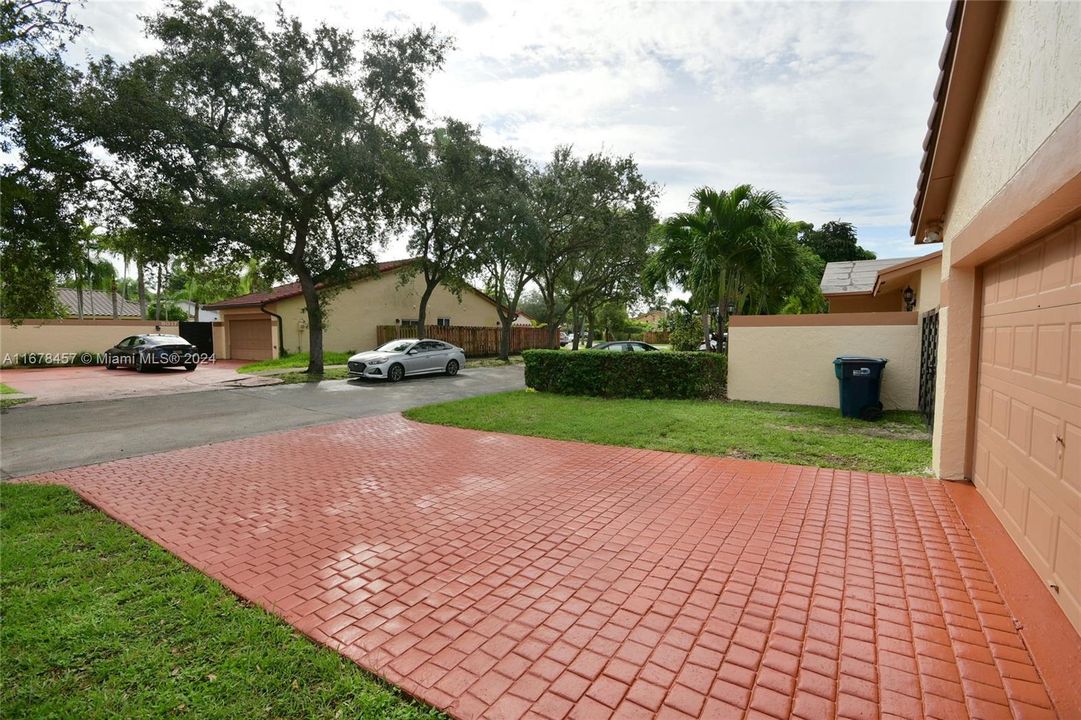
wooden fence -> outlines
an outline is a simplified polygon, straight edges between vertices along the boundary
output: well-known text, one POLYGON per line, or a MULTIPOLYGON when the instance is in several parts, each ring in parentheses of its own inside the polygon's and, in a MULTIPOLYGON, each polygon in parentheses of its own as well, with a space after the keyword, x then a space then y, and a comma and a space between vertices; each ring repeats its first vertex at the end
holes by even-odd
POLYGON ((643 334, 643 341, 652 344, 670 344, 670 336, 668 331, 645 331, 643 334))
MULTIPOLYGON (((428 325, 420 336, 443 341, 462 347, 468 357, 498 356, 501 329, 497 327, 479 326, 457 326, 445 327, 428 325)), ((521 326, 514 326, 512 329, 511 354, 518 354, 525 349, 548 348, 547 329, 521 326)), ((418 337, 417 326, 382 325, 377 327, 377 344, 381 345, 392 340, 403 337, 418 337)))

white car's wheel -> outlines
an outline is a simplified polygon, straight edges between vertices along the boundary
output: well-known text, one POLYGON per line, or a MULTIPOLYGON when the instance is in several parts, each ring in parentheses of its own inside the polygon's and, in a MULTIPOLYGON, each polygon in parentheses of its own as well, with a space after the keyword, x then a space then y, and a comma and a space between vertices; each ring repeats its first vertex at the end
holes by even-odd
POLYGON ((451 359, 447 364, 445 370, 446 375, 451 376, 455 376, 459 372, 460 366, 458 361, 451 359))
POLYGON ((400 382, 404 377, 404 368, 401 364, 395 363, 388 370, 387 378, 391 382, 400 382))

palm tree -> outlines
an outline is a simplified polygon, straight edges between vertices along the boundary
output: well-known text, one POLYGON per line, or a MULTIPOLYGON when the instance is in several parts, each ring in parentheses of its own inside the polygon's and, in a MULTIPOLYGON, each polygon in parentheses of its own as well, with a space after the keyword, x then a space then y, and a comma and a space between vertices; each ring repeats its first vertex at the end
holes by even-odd
POLYGON ((776 260, 771 226, 784 219, 784 204, 777 192, 756 190, 745 183, 728 192, 699 187, 692 195, 692 210, 674 215, 659 225, 657 231, 659 247, 646 268, 645 281, 654 287, 676 282, 691 293, 690 302, 701 312, 705 345, 710 348, 710 311, 715 305, 723 313, 730 303, 738 308, 759 305, 765 279, 776 260))

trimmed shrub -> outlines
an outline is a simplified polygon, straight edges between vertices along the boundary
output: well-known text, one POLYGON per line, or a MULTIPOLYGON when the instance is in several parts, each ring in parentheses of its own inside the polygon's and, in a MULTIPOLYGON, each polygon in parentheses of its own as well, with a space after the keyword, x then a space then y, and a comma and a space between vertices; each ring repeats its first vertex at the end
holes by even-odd
POLYGON ((550 350, 525 350, 523 354, 525 365, 525 381, 527 386, 539 391, 573 395, 588 395, 604 397, 650 398, 719 398, 724 396, 726 380, 726 356, 717 353, 695 352, 647 352, 639 353, 592 350, 573 352, 550 350))

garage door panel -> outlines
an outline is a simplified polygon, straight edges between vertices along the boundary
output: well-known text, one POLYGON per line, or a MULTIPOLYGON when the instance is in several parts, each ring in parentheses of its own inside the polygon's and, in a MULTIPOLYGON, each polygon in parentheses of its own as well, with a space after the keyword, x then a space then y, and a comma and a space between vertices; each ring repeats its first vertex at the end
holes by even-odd
POLYGON ((1061 596, 1075 606, 1081 605, 1081 593, 1076 590, 1081 587, 1081 562, 1077 559, 1081 558, 1081 534, 1064 524, 1059 524, 1056 540, 1056 558, 1054 571, 1061 596))
POLYGON ((1081 234, 1075 223, 1045 239, 1034 243, 1031 247, 1000 261, 996 261, 984 268, 983 307, 985 316, 1007 314, 1031 309, 1070 305, 1081 302, 1081 234), (1035 281, 1036 291, 1032 287, 1035 281))
POLYGON ((1081 322, 1070 323, 1069 339, 1067 381, 1070 385, 1081 387, 1081 322))
POLYGON ((1048 584, 1060 586, 1054 595, 1076 628, 1081 628, 1081 375, 1081 222, 1077 222, 982 268, 983 290, 973 480, 1034 568, 1048 584))
MULTIPOLYGON (((983 434, 984 445, 987 449, 989 470, 992 476, 1001 474, 1003 492, 997 495, 1001 505, 1007 505, 1008 488, 1011 477, 1020 478, 1029 489, 1038 494, 1048 504, 1060 511, 1069 510, 1074 513, 1079 510, 1077 493, 1071 490, 1068 483, 1061 477, 1063 462, 1062 446, 1054 439, 1058 432, 1056 424, 1056 431, 1048 434, 1042 444, 1044 450, 1050 450, 1049 457, 1043 457, 1044 461, 1050 462, 1050 467, 1042 462, 1034 462, 1036 453, 1027 453, 1008 442, 996 443, 990 447, 988 429, 985 425, 979 429, 983 434)), ((1021 525, 1024 512, 1015 513, 1016 522, 1021 525)))
POLYGON ((269 320, 255 319, 241 320, 237 319, 228 321, 228 339, 231 358, 239 359, 260 360, 270 359, 274 356, 271 344, 271 326, 269 320))
POLYGON ((1075 226, 1069 226, 1049 237, 1043 244, 1044 256, 1040 278, 1040 291, 1044 293, 1068 287, 1072 284, 1072 272, 1077 255, 1075 226))
POLYGON ((1053 567, 1055 562, 1055 541, 1058 531, 1057 515, 1050 505, 1036 493, 1028 493, 1025 523, 1025 534, 1031 543, 1034 550, 1049 567, 1053 567))
MULTIPOLYGON (((997 430, 1000 426, 993 418, 993 412, 1000 407, 1003 411, 1008 413, 1008 403, 1010 399, 1019 399, 1034 408, 1044 408, 1060 417, 1074 417, 1078 407, 1081 407, 1081 388, 1046 377, 1015 372, 1010 370, 987 365, 981 365, 981 385, 987 390, 980 393, 979 398, 989 397, 992 414, 989 420, 997 430)), ((1005 430, 1000 430, 1004 438, 1009 435, 1005 430)))
MULTIPOLYGON (((1065 433, 1065 449, 1063 453, 1063 480, 1076 494, 1081 495, 1081 425, 1076 425, 1072 423, 1067 423, 1065 433)), ((1081 555, 1078 562, 1081 563, 1081 555)))
POLYGON ((1037 327, 1036 358, 1036 374, 1057 381, 1064 381, 1065 377, 1066 329, 1063 324, 1044 324, 1037 327))
POLYGON ((1030 450, 1030 445, 1032 418, 1032 407, 1025 402, 1015 399, 1010 399, 1010 410, 1009 425, 1007 435, 1010 442, 1021 452, 1027 455, 1030 450))

